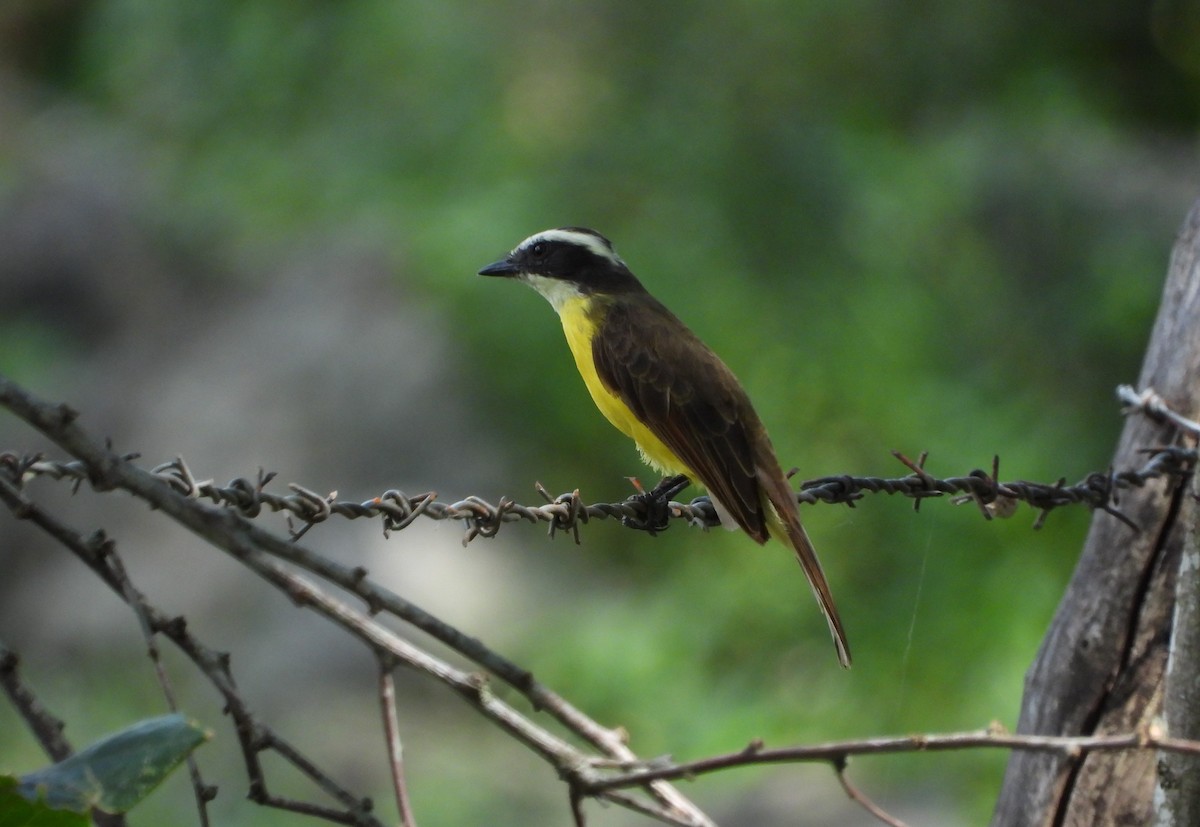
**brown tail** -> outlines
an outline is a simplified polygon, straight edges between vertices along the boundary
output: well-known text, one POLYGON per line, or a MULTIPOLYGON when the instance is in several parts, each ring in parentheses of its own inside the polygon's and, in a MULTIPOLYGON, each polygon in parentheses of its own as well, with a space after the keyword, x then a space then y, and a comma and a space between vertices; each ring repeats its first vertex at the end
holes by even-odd
POLYGON ((794 550, 796 557, 806 576, 829 627, 837 652, 840 664, 847 669, 851 664, 851 657, 845 633, 831 591, 813 547, 799 519, 793 492, 780 473, 777 478, 760 467, 757 470, 758 481, 767 501, 764 505, 768 514, 768 529, 771 535, 794 550))

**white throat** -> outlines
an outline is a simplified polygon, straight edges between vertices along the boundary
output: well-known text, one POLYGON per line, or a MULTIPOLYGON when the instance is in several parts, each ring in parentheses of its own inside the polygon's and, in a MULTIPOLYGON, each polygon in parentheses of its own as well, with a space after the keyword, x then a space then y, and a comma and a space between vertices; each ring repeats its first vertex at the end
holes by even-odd
POLYGON ((566 281, 533 274, 523 274, 520 278, 548 300, 557 313, 561 315, 563 308, 569 301, 579 298, 583 295, 576 285, 566 281))

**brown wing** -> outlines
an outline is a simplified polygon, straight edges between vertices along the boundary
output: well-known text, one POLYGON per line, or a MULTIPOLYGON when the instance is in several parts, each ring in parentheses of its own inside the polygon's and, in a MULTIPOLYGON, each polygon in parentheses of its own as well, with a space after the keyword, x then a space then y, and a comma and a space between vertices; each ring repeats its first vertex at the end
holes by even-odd
POLYGON ((762 426, 743 389, 724 363, 674 315, 649 295, 611 305, 593 341, 593 356, 599 377, 688 468, 751 537, 762 544, 768 537, 753 447, 762 426))
POLYGON ((794 549, 828 624, 843 666, 851 665, 845 632, 817 556, 799 520, 794 495, 776 459, 764 429, 741 385, 718 357, 661 304, 648 296, 611 306, 593 341, 593 356, 600 380, 626 403, 646 426, 691 469, 713 497, 721 502, 744 531, 761 544, 773 530, 779 539, 794 549))

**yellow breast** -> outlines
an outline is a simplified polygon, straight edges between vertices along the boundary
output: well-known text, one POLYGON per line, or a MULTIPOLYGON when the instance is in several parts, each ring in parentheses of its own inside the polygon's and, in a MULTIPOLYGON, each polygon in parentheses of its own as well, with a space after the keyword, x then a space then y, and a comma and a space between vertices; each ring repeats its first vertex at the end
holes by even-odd
POLYGON ((596 370, 591 344, 597 328, 597 321, 589 310, 590 299, 583 296, 574 296, 556 304, 567 341, 579 372, 597 407, 616 428, 634 440, 644 460, 662 474, 685 474, 694 479, 694 475, 664 443, 639 421, 633 412, 620 398, 603 384, 596 370))

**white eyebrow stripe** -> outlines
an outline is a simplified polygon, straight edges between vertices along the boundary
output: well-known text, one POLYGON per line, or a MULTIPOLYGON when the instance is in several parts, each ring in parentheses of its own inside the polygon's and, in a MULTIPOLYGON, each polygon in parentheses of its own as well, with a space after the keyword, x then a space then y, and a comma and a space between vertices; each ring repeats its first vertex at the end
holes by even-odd
POLYGON ((553 229, 540 232, 528 238, 520 244, 513 252, 525 249, 539 242, 561 242, 579 245, 585 247, 595 254, 616 264, 623 265, 624 263, 602 239, 590 233, 561 229, 553 229))

